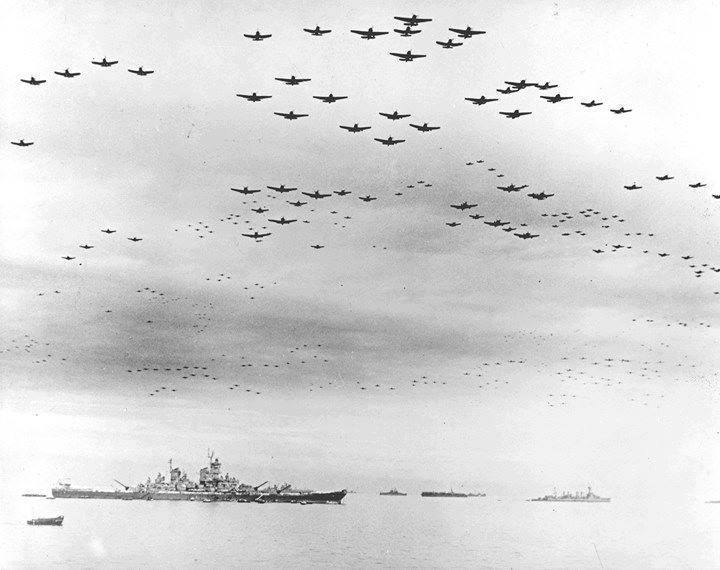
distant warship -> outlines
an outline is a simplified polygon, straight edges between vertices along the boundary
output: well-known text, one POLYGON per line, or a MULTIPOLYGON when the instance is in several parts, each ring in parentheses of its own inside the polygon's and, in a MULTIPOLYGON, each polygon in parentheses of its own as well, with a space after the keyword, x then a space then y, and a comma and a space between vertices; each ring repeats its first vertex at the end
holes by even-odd
POLYGON ((425 491, 421 492, 421 497, 452 497, 465 498, 469 496, 467 493, 462 493, 451 491, 425 491))
POLYGON ((397 488, 393 488, 388 491, 381 491, 379 494, 383 496, 407 496, 407 493, 404 493, 397 490, 397 488))
POLYGON ((237 478, 221 474, 221 461, 212 453, 208 453, 209 466, 200 469, 198 482, 191 481, 178 467, 174 467, 170 459, 169 481, 159 472, 153 481, 149 477, 146 482, 132 487, 115 480, 124 490, 99 490, 72 487, 69 482, 62 482, 52 489, 53 498, 108 499, 141 500, 181 500, 206 502, 229 501, 267 503, 271 502, 296 503, 340 503, 347 493, 346 490, 327 492, 318 492, 307 490, 295 490, 288 484, 266 488, 267 482, 255 486, 239 482, 237 478))
POLYGON ((601 497, 593 493, 591 488, 589 485, 586 493, 580 492, 571 493, 567 491, 559 495, 556 490, 552 495, 529 499, 532 502, 610 502, 610 498, 601 497))

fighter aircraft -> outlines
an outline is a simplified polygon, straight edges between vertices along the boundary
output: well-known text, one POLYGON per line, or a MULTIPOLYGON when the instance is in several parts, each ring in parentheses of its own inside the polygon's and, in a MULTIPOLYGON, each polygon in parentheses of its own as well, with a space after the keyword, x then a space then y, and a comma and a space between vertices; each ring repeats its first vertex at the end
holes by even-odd
POLYGON ((519 192, 519 191, 528 187, 528 185, 515 186, 514 184, 511 184, 507 186, 498 186, 497 189, 498 189, 505 192, 519 192))
POLYGON ((705 185, 707 184, 700 182, 695 183, 689 184, 689 187, 694 188, 699 188, 707 186, 705 185))
POLYGON ((253 92, 253 93, 249 95, 241 94, 236 94, 236 96, 240 97, 252 102, 256 102, 260 101, 264 99, 267 99, 273 97, 270 95, 259 95, 258 96, 256 92, 253 92))
POLYGON ((314 36, 321 36, 323 35, 331 32, 331 30, 323 30, 318 26, 317 25, 315 29, 311 29, 303 28, 303 32, 304 31, 314 36))
POLYGON ((286 219, 283 217, 279 218, 281 219, 268 219, 269 222, 278 223, 276 224, 284 225, 292 223, 297 221, 297 219, 286 219))
POLYGON ((611 113, 612 112, 616 114, 620 114, 627 113, 633 111, 630 109, 625 109, 625 108, 621 106, 620 108, 616 109, 611 109, 611 113))
POLYGON ((537 200, 543 200, 548 198, 554 196, 554 194, 547 194, 543 192, 539 192, 541 193, 532 193, 526 194, 530 197, 537 200))
POLYGON ((409 117, 412 115, 408 114, 399 114, 396 109, 393 113, 386 113, 380 112, 379 114, 391 120, 397 120, 409 117))
POLYGON ((451 38, 446 41, 447 42, 439 41, 434 42, 438 45, 442 46, 443 49, 450 49, 463 45, 463 43, 461 42, 454 42, 452 38, 451 38))
POLYGON ((54 73, 57 75, 64 76, 62 77, 70 78, 78 76, 82 73, 78 72, 74 73, 69 71, 69 68, 66 68, 65 70, 61 72, 55 71, 54 73))
POLYGON ((302 192, 302 194, 315 199, 320 199, 324 198, 329 197, 332 195, 331 193, 327 194, 323 194, 316 190, 316 191, 312 193, 306 192, 302 192))
POLYGON ((521 239, 530 239, 534 238, 539 237, 539 234, 532 234, 529 232, 526 232, 522 233, 518 233, 514 234, 515 236, 520 238, 521 239))
POLYGON ((639 186, 634 183, 631 185, 624 186, 625 189, 630 190, 635 190, 643 188, 641 187, 643 186, 639 186))
POLYGON ((130 237, 126 239, 130 240, 128 241, 137 242, 142 241, 142 238, 134 237, 130 237))
POLYGON ((484 95, 478 98, 467 97, 464 99, 473 103, 471 104, 477 105, 481 105, 485 104, 489 102, 497 101, 500 99, 494 98, 486 98, 484 95))
POLYGON ((450 207, 456 209, 463 211, 467 209, 469 209, 473 208, 477 206, 477 204, 470 204, 466 201, 459 204, 451 204, 450 207))
POLYGON ((403 139, 393 139, 391 136, 386 139, 378 138, 373 139, 384 145, 389 146, 395 145, 406 141, 403 139))
POLYGON ((387 34, 390 32, 384 32, 374 31, 371 26, 367 31, 359 30, 349 30, 353 33, 360 35, 362 39, 365 39, 369 40, 374 39, 378 36, 387 34))
POLYGON ((118 61, 107 61, 105 57, 100 61, 91 61, 92 64, 98 65, 102 67, 109 67, 118 63, 118 61))
POLYGON ((279 187, 269 186, 267 186, 267 188, 275 191, 281 193, 285 193, 297 190, 297 188, 286 188, 285 185, 280 185, 279 187))
POLYGON ((557 85, 552 85, 548 82, 545 82, 545 84, 536 84, 535 87, 541 90, 544 90, 553 89, 559 86, 557 85))
POLYGON ((365 202, 370 202, 378 199, 369 195, 365 196, 363 196, 359 197, 359 199, 365 202))
POLYGON ((267 208, 260 207, 256 208, 253 208, 250 210, 256 213, 261 214, 270 210, 267 208))
POLYGON ((508 86, 508 87, 501 89, 496 89, 496 91, 502 94, 509 94, 516 93, 520 91, 520 89, 508 86))
POLYGON ((242 236, 257 240, 268 236, 272 235, 271 232, 264 233, 260 233, 259 234, 257 230, 250 234, 244 234, 246 233, 241 234, 242 236))
POLYGON ((274 112, 274 114, 282 117, 288 120, 295 120, 299 118, 307 117, 310 115, 306 114, 295 114, 292 110, 288 113, 276 112, 274 112))
POLYGON ((152 70, 144 71, 141 65, 137 70, 129 69, 128 68, 128 72, 135 74, 139 76, 145 76, 154 73, 154 71, 152 70))
POLYGON ((62 256, 62 259, 68 260, 72 260, 76 258, 75 257, 67 256, 62 256))
POLYGON ((341 128, 350 132, 355 133, 372 128, 370 126, 364 127, 360 127, 356 122, 353 126, 349 126, 339 125, 340 127, 341 128))
POLYGON ((404 37, 409 37, 415 34, 421 33, 421 29, 412 29, 411 27, 407 26, 404 30, 394 29, 395 32, 404 37))
POLYGON ((311 245, 310 247, 317 250, 324 248, 326 246, 318 244, 313 244, 315 245, 311 245))
POLYGON ((671 179, 675 178, 666 174, 665 175, 659 176, 656 177, 657 180, 662 181, 673 180, 671 179))
POLYGON ((453 28, 449 28, 449 31, 456 33, 460 37, 466 39, 471 39, 474 35, 485 34, 485 31, 476 30, 472 30, 472 29, 469 25, 466 29, 453 28))
POLYGON ((427 132, 440 129, 440 127, 428 126, 427 122, 422 125, 410 124, 410 126, 422 132, 427 132))
POLYGON ((423 58, 427 56, 424 54, 412 54, 410 50, 406 51, 408 52, 404 53, 389 52, 389 54, 393 56, 398 57, 400 61, 411 62, 418 58, 423 58))
POLYGON ((519 82, 505 81, 504 83, 513 87, 517 89, 523 89, 527 87, 536 86, 538 85, 535 83, 528 82, 527 80, 523 79, 519 82))
POLYGON ((109 229, 103 229, 100 231, 107 234, 111 234, 116 232, 116 230, 114 230, 107 228, 109 229))
POLYGON ((32 75, 30 79, 20 79, 20 81, 31 85, 39 85, 46 82, 46 80, 39 80, 34 78, 32 75))
POLYGON ((23 140, 25 139, 21 139, 18 141, 11 141, 11 144, 16 146, 25 147, 30 146, 34 144, 34 142, 27 142, 23 140))
POLYGON ((247 38, 252 39, 252 41, 262 41, 265 39, 272 37, 272 35, 270 34, 262 34, 258 31, 257 30, 255 34, 242 34, 247 38))
POLYGON ((231 186, 231 190, 242 194, 249 195, 255 193, 257 193, 261 191, 260 189, 255 190, 251 190, 246 187, 241 188, 243 189, 239 189, 233 188, 231 186))
POLYGON ((518 118, 522 116, 531 114, 531 112, 521 112, 517 109, 511 112, 499 112, 499 114, 503 115, 510 119, 514 119, 518 118))
POLYGON ((341 196, 344 196, 349 194, 352 192, 345 189, 338 191, 334 191, 334 194, 341 196))
POLYGON ((604 104, 601 102, 596 102, 594 99, 589 102, 581 102, 581 106, 582 105, 589 108, 602 105, 604 104))
POLYGON ((497 220, 490 222, 482 222, 485 224, 494 227, 498 227, 507 225, 511 222, 502 222, 501 220, 497 219, 497 220))
POLYGON ((307 202, 295 201, 296 202, 288 201, 287 203, 296 207, 300 207, 307 204, 307 202))
POLYGON ((288 85, 298 85, 302 82, 306 82, 312 80, 308 78, 297 78, 293 75, 292 74, 290 78, 282 78, 276 77, 275 80, 282 82, 283 82, 288 85))
POLYGON ((564 96, 564 97, 559 94, 556 94, 552 96, 542 96, 540 97, 551 103, 557 103, 566 100, 572 99, 574 97, 570 96, 564 96))
POLYGON ((450 227, 456 227, 462 224, 459 222, 446 222, 445 224, 450 227))
POLYGON ((473 214, 469 215, 470 218, 475 220, 479 219, 484 218, 484 215, 476 214, 473 214))
POLYGON ((95 246, 90 245, 86 244, 82 244, 84 245, 79 245, 80 248, 88 250, 94 248, 95 246))
POLYGON ((320 100, 326 103, 333 103, 339 100, 346 99, 349 97, 347 96, 334 96, 332 93, 327 96, 313 96, 313 98, 320 100))
POLYGON ((402 22, 407 26, 414 27, 421 23, 424 23, 432 21, 432 19, 426 18, 420 18, 414 14, 410 17, 395 17, 393 18, 402 22))

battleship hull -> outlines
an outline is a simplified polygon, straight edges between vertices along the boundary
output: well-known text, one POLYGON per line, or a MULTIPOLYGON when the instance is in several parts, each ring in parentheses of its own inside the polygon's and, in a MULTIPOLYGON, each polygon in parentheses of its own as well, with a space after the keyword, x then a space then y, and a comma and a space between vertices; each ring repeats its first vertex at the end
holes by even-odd
POLYGON ((442 497, 447 498, 445 497, 458 498, 465 498, 469 496, 464 493, 449 492, 445 492, 439 491, 438 492, 432 491, 424 491, 420 493, 422 497, 442 497))

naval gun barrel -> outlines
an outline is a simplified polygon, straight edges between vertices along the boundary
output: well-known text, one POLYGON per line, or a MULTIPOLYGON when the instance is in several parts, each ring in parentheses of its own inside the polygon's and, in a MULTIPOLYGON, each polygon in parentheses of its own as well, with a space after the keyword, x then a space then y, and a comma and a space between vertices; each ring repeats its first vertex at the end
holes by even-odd
POLYGON ((113 479, 113 481, 114 481, 120 485, 127 491, 130 489, 130 486, 126 485, 123 483, 117 480, 118 479, 113 479))
POLYGON ((266 481, 258 485, 253 487, 253 489, 257 491, 262 487, 268 483, 268 481, 266 481))

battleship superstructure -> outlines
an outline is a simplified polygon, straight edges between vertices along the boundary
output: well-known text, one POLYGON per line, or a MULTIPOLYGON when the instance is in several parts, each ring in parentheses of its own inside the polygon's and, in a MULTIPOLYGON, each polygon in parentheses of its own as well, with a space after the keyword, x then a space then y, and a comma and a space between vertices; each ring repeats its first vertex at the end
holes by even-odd
POLYGON ((610 502, 610 498, 601 497, 593 493, 591 488, 589 485, 586 492, 579 492, 571 493, 566 491, 559 495, 555 489, 552 495, 544 495, 546 496, 530 499, 528 501, 535 502, 610 502))
POLYGON ((116 499, 133 500, 183 500, 209 502, 222 501, 253 502, 328 503, 340 503, 348 491, 317 492, 306 490, 293 490, 289 484, 267 487, 267 481, 255 486, 241 482, 228 474, 222 475, 220 459, 212 453, 208 453, 209 465, 200 469, 198 482, 192 481, 180 468, 172 466, 172 460, 169 461, 169 480, 160 472, 152 481, 150 477, 145 482, 132 487, 115 480, 124 490, 99 490, 72 487, 69 482, 62 482, 52 489, 52 495, 56 498, 116 499))
POLYGON ((394 487, 388 491, 381 491, 379 494, 382 496, 407 496, 407 493, 402 492, 397 490, 397 488, 394 487))

